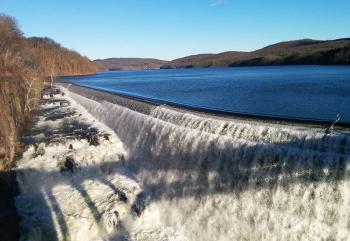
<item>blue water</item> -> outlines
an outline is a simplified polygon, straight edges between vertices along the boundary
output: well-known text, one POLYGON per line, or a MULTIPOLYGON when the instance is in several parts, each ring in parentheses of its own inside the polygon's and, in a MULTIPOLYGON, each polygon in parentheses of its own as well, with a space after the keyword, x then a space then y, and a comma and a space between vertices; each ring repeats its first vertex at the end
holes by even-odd
POLYGON ((276 66, 272 67, 250 67, 228 68, 184 69, 129 71, 112 71, 89 76, 71 77, 64 77, 63 81, 70 81, 80 85, 111 92, 151 99, 227 112, 290 118, 321 120, 334 120, 339 112, 342 122, 350 122, 350 66, 276 66))

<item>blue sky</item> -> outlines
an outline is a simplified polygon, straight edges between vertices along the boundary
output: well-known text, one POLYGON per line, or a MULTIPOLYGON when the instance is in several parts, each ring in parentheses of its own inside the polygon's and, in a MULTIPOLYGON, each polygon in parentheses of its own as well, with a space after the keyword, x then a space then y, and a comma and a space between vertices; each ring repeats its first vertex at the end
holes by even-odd
POLYGON ((293 39, 309 38, 318 39, 330 39, 350 37, 350 0, 157 0, 53 0, 0 0, 0 12, 14 16, 18 21, 26 36, 46 36, 54 39, 64 46, 75 50, 92 59, 114 57, 154 57, 168 60, 192 54, 203 53, 213 53, 234 50, 250 51, 275 42, 293 39))

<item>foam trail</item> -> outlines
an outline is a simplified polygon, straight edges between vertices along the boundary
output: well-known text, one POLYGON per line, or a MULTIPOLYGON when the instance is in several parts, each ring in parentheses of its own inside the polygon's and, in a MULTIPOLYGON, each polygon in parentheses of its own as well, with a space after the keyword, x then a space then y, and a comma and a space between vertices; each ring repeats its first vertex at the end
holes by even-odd
POLYGON ((191 114, 182 113, 163 107, 154 108, 150 115, 141 114, 124 107, 104 101, 95 101, 71 92, 70 96, 82 105, 94 116, 114 130, 123 142, 129 153, 128 166, 134 171, 150 195, 148 206, 131 233, 142 240, 146 240, 144 229, 151 223, 159 223, 168 228, 174 230, 187 240, 295 240, 346 239, 350 234, 350 215, 347 211, 350 207, 349 157, 350 139, 347 135, 336 134, 325 137, 317 130, 306 130, 283 126, 272 126, 262 123, 244 123, 240 121, 230 121, 210 119, 191 114))

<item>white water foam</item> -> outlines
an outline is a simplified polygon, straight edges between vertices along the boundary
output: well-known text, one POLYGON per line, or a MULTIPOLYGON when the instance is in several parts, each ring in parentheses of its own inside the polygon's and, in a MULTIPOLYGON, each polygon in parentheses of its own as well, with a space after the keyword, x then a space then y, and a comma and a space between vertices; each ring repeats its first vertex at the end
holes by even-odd
MULTIPOLYGON (((143 190, 136 179, 124 168, 123 160, 127 155, 123 144, 111 129, 94 119, 88 112, 69 97, 56 96, 53 98, 66 100, 70 102, 69 106, 60 108, 67 112, 74 110, 75 114, 62 119, 54 120, 46 120, 41 115, 34 128, 48 129, 54 133, 70 123, 67 119, 72 119, 86 124, 98 129, 102 133, 108 134, 108 139, 100 138, 98 146, 90 145, 86 139, 70 139, 52 143, 41 143, 37 150, 32 146, 23 154, 23 158, 18 161, 16 171, 20 192, 16 199, 16 206, 21 219, 21 240, 45 241, 52 240, 122 240, 128 235, 123 232, 123 222, 130 222, 134 219, 131 213, 130 203, 134 202, 136 195, 143 190), (66 157, 73 157, 76 165, 74 173, 67 171, 61 173, 60 168, 66 157), (115 190, 116 188, 128 198, 126 203, 115 190)), ((59 106, 59 104, 46 104, 42 106, 42 110, 59 106)), ((46 133, 32 137, 36 140, 40 140, 46 133)), ((43 97, 49 99, 49 95, 43 97)))
MULTIPOLYGON (((83 106, 94 116, 114 130, 123 142, 129 154, 127 165, 134 171, 144 187, 150 195, 148 207, 137 221, 137 227, 149 227, 154 222, 175 231, 184 240, 347 240, 350 235, 350 209, 349 155, 350 142, 348 136, 337 134, 326 136, 318 130, 308 130, 285 126, 271 126, 265 123, 256 124, 210 119, 192 114, 182 113, 159 106, 148 116, 108 102, 96 102, 74 93, 69 95, 83 106)), ((146 240, 143 232, 139 240, 146 240)), ((150 237, 157 234, 145 232, 150 237)), ((137 236, 137 231, 130 231, 137 236)))
MULTIPOLYGON (((105 101, 98 102, 66 90, 65 98, 78 113, 71 118, 77 118, 111 135, 109 140, 100 139, 100 146, 89 145, 86 140, 73 140, 44 146, 44 154, 35 157, 34 146, 26 151, 16 170, 21 193, 16 199, 16 205, 22 220, 22 240, 216 240, 347 240, 350 235, 350 199, 349 164, 350 142, 348 136, 337 134, 325 136, 317 130, 230 120, 220 120, 177 111, 162 106, 154 108, 150 115, 145 115, 105 101), (75 173, 60 173, 58 167, 63 158, 73 154, 79 168, 75 173), (138 218, 132 215, 130 206, 140 198, 147 205, 138 218), (122 190, 129 199, 126 203, 120 200, 113 187, 122 190), (122 226, 117 225, 116 210, 122 226), (121 156, 127 157, 124 164, 121 156), (75 147, 69 151, 70 143, 75 147)), ((66 125, 65 121, 49 121, 41 119, 37 127, 58 128, 66 125)), ((48 105, 42 108, 53 107, 48 105)))

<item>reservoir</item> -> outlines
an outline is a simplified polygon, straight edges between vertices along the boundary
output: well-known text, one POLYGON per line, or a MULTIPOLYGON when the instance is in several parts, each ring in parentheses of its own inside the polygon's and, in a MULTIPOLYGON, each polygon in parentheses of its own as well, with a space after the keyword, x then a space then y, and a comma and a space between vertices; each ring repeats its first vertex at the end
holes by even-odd
POLYGON ((74 77, 65 77, 60 80, 72 82, 79 85, 96 89, 158 102, 166 104, 171 104, 227 113, 286 118, 290 119, 334 121, 339 113, 343 123, 350 123, 350 66, 270 66, 268 67, 252 67, 189 69, 174 69, 102 72, 95 75, 74 77))

